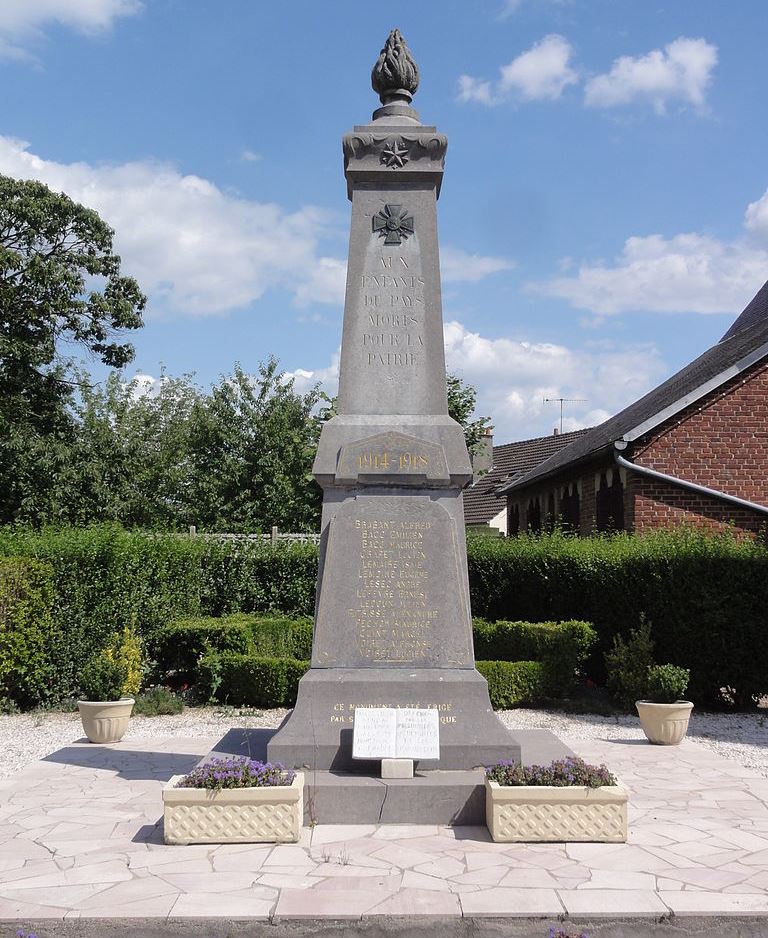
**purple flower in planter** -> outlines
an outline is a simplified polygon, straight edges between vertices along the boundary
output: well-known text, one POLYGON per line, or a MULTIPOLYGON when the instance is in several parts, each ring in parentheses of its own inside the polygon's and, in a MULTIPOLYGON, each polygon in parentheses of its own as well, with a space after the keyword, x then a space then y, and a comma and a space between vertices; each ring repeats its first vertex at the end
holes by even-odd
POLYGON ((286 769, 279 763, 265 763, 245 757, 232 757, 227 759, 213 759, 196 767, 180 780, 177 786, 215 790, 240 788, 286 786, 291 785, 295 777, 295 772, 286 769))

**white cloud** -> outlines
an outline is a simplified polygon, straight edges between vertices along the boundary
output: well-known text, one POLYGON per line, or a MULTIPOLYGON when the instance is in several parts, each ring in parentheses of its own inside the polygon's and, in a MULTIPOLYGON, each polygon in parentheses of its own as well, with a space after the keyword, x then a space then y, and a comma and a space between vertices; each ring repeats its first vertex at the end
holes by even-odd
POLYGON ((262 154, 247 148, 242 151, 241 155, 241 159, 245 162, 259 162, 262 158, 262 154))
POLYGON ((503 337, 492 339, 470 331, 461 322, 449 321, 444 327, 447 368, 478 388, 478 413, 490 416, 496 429, 495 438, 500 443, 546 434, 559 424, 559 406, 544 402, 544 398, 562 397, 584 399, 584 403, 566 405, 564 430, 596 425, 641 396, 665 376, 666 368, 655 346, 644 344, 622 347, 609 344, 593 344, 581 349, 573 349, 558 344, 520 341, 503 337))
POLYGON ((0 58, 20 59, 31 58, 27 49, 29 44, 39 41, 46 27, 56 24, 68 27, 89 34, 97 33, 109 29, 117 18, 134 14, 141 10, 143 4, 138 0, 1 0, 0 5, 0 58))
POLYGON ((134 376, 128 381, 124 382, 123 387, 129 391, 133 400, 138 400, 144 397, 154 398, 159 394, 162 383, 164 379, 155 377, 149 374, 140 372, 136 372, 134 376))
MULTIPOLYGON (((506 442, 547 434, 559 423, 559 407, 542 402, 545 397, 583 398, 586 402, 567 406, 564 422, 565 430, 595 425, 641 396, 666 375, 666 368, 654 346, 646 344, 619 347, 604 343, 589 345, 578 351, 557 344, 528 342, 503 337, 492 339, 468 330, 459 321, 448 321, 444 327, 447 368, 478 390, 477 413, 492 417, 497 442, 506 442)), ((288 374, 295 379, 295 389, 305 392, 320 381, 329 395, 335 394, 338 386, 339 354, 337 350, 328 368, 312 370, 298 369, 288 374)))
POLYGON ((698 233, 686 233, 667 238, 657 234, 627 238, 621 255, 612 262, 600 261, 582 264, 574 276, 561 276, 546 282, 528 284, 528 290, 565 299, 575 306, 603 316, 637 310, 667 313, 690 312, 703 314, 738 313, 764 282, 768 268, 768 192, 748 206, 745 213, 745 235, 731 242, 698 233))
POLYGON ((712 73, 718 61, 718 48, 701 38, 679 37, 662 49, 654 49, 645 55, 636 57, 624 56, 615 60, 609 72, 590 78, 585 87, 585 102, 587 106, 608 108, 643 100, 651 102, 657 113, 665 113, 668 104, 674 102, 689 105, 701 112, 706 110, 705 96, 712 79, 712 73))
POLYGON ((210 181, 194 175, 183 175, 170 164, 143 162, 97 166, 84 163, 67 164, 48 161, 30 152, 26 144, 0 135, 0 172, 16 177, 37 179, 94 209, 115 229, 115 245, 123 260, 123 270, 137 277, 143 289, 150 294, 153 308, 162 307, 174 312, 202 315, 221 313, 250 304, 272 288, 284 288, 293 294, 297 302, 306 303, 313 288, 317 302, 338 302, 338 293, 328 287, 329 267, 341 263, 319 257, 316 244, 326 225, 323 214, 310 206, 292 213, 275 204, 252 201, 222 191, 210 181))
POLYGON ((578 82, 578 74, 570 65, 574 49, 565 38, 554 33, 546 36, 508 64, 500 68, 499 78, 495 83, 465 75, 459 76, 459 101, 474 101, 487 105, 493 105, 510 98, 523 101, 544 100, 555 100, 560 98, 565 88, 578 82))
POLYGON ((315 302, 334 304, 343 307, 345 292, 346 270, 346 263, 339 259, 328 257, 319 257, 315 263, 307 279, 303 282, 298 284, 295 291, 295 300, 297 305, 303 307, 315 302))
POLYGON ((286 372, 284 376, 287 379, 293 379, 294 390, 303 394, 309 391, 319 384, 328 396, 333 397, 338 393, 338 387, 340 348, 333 355, 330 363, 327 367, 310 370, 300 368, 293 371, 286 372))
MULTIPOLYGON (((219 314, 249 305, 271 289, 283 289, 292 295, 295 305, 304 308, 313 303, 343 306, 347 262, 320 254, 318 243, 329 227, 326 214, 310 206, 291 213, 276 204, 245 199, 221 189, 202 177, 181 174, 172 164, 141 162, 112 165, 68 164, 45 160, 30 151, 27 144, 0 134, 0 173, 19 178, 34 178, 96 210, 115 230, 115 247, 123 259, 123 271, 136 277, 151 299, 151 310, 197 315, 219 314)), ((471 254, 456 248, 444 249, 445 281, 475 282, 492 273, 512 267, 506 259, 471 254)))
POLYGON ((445 282, 477 282, 491 274, 512 269, 515 266, 513 262, 503 258, 473 254, 451 246, 445 246, 440 249, 441 279, 445 282))

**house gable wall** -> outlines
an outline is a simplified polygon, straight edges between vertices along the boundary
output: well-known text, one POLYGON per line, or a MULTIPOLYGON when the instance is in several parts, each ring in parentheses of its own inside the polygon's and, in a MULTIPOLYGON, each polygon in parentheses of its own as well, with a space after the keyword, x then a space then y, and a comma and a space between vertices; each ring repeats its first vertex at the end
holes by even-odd
MULTIPOLYGON (((768 365, 763 361, 719 388, 635 442, 630 457, 637 464, 768 506, 768 365)), ((623 484, 624 528, 638 532, 687 524, 709 530, 723 530, 728 527, 754 533, 766 529, 766 516, 622 469, 620 476, 623 484)), ((557 518, 560 514, 560 499, 565 485, 578 485, 580 509, 579 534, 588 535, 597 531, 597 484, 605 472, 609 485, 617 469, 610 452, 590 462, 565 469, 554 477, 508 495, 508 520, 513 521, 515 505, 520 515, 520 532, 529 527, 527 508, 538 497, 543 520, 550 497, 554 496, 557 518)))
MULTIPOLYGON (((764 505, 768 506, 768 365, 762 362, 732 380, 635 443, 632 459, 638 464, 764 505)), ((756 513, 658 481, 636 475, 633 510, 635 530, 640 531, 686 523, 710 530, 719 530, 729 526, 755 532, 766 526, 766 518, 756 513)))

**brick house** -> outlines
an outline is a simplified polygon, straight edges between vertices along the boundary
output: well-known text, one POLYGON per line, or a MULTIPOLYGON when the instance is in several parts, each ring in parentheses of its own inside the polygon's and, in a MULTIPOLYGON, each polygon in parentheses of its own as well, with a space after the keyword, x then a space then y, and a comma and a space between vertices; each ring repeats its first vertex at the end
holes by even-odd
POLYGON ((768 526, 768 286, 767 282, 718 343, 648 394, 530 470, 498 486, 496 493, 507 498, 507 533, 540 529, 557 520, 566 528, 585 535, 608 530, 642 531, 684 523, 716 531, 731 526, 742 532, 764 532, 768 526))
POLYGON ((586 429, 572 432, 560 434, 556 431, 551 435, 497 446, 492 446, 492 436, 488 435, 480 459, 473 459, 473 467, 476 471, 474 481, 463 493, 465 523, 469 529, 481 530, 487 528, 495 529, 503 534, 507 534, 507 501, 499 498, 496 491, 500 485, 524 474, 584 434, 586 429))

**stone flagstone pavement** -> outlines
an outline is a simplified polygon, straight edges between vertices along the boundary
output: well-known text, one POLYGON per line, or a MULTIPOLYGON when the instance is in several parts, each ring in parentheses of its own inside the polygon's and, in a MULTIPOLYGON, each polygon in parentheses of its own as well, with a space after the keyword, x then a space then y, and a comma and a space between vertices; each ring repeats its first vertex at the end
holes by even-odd
POLYGON ((639 917, 663 921, 672 916, 768 916, 768 779, 687 740, 680 747, 656 748, 638 740, 563 740, 590 762, 606 762, 630 789, 630 839, 626 845, 508 845, 491 843, 485 828, 448 828, 433 826, 320 826, 305 829, 299 845, 165 846, 162 842, 160 787, 172 775, 189 770, 218 741, 213 737, 137 740, 106 747, 76 742, 0 783, 0 919, 22 924, 43 919, 225 917, 229 919, 367 919, 378 916, 598 918, 639 917))

